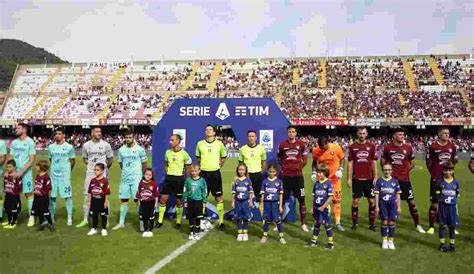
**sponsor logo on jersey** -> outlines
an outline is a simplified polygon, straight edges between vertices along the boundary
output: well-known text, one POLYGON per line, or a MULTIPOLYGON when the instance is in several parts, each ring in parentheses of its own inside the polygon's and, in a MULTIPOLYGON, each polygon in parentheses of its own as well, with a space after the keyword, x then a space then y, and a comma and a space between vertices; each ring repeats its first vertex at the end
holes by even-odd
POLYGON ((451 158, 451 154, 446 152, 442 153, 440 153, 439 156, 439 160, 444 161, 449 161, 451 158))
POLYGON ((369 156, 369 152, 367 151, 360 151, 356 153, 357 158, 360 159, 367 159, 369 156))
POLYGON ((140 194, 141 198, 146 199, 151 198, 153 195, 152 191, 148 190, 149 189, 145 189, 141 191, 140 194))

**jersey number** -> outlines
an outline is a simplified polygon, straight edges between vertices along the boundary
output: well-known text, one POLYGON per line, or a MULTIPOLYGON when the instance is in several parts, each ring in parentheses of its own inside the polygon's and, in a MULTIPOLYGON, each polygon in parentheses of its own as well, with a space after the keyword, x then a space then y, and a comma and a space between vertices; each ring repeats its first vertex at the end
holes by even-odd
POLYGON ((391 196, 392 195, 386 194, 382 199, 385 201, 389 201, 391 196))

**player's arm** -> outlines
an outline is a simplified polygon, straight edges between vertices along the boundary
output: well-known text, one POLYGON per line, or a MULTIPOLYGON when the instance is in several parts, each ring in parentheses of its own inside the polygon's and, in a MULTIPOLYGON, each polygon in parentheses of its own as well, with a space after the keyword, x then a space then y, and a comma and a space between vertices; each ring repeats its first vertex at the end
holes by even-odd
POLYGON ((225 148, 225 147, 221 141, 220 157, 220 168, 222 168, 227 158, 227 152, 225 148))
POLYGON ((105 195, 104 208, 107 208, 108 206, 108 195, 105 195))
POLYGON ((425 160, 426 166, 429 172, 431 172, 432 160, 431 161, 432 157, 432 148, 429 144, 428 149, 428 151, 427 151, 425 160))
POLYGON ((5 158, 5 154, 0 154, 0 166, 3 166, 5 162, 6 156, 5 158))
POLYGON ((114 157, 112 148, 111 147, 109 143, 106 150, 107 163, 107 167, 109 170, 112 165, 113 163, 113 157, 114 157))
POLYGON ((198 165, 199 164, 201 163, 201 153, 199 143, 199 141, 196 146, 195 154, 198 165))
POLYGON ((84 162, 87 167, 88 164, 88 155, 87 148, 85 147, 83 147, 82 152, 82 157, 84 162))
POLYGON ((121 170, 122 168, 123 170, 123 165, 122 161, 121 150, 119 149, 117 157, 118 157, 117 160, 119 164, 121 170))
POLYGON ((29 155, 29 159, 27 163, 24 167, 24 168, 19 171, 21 172, 18 172, 18 174, 20 177, 23 176, 23 175, 33 164, 35 160, 35 156, 37 155, 29 155))
POLYGON ((303 168, 307 165, 308 161, 308 155, 304 155, 302 158, 302 168, 303 168))
POLYGON ((253 205, 254 192, 252 189, 249 193, 249 205, 252 209, 253 205))
POLYGON ((410 162, 410 166, 409 170, 411 171, 415 166, 416 165, 414 160, 411 160, 410 162))
POLYGON ((374 184, 378 177, 378 173, 376 160, 373 160, 372 163, 373 172, 374 176, 374 184))
POLYGON ((232 208, 235 208, 236 192, 235 185, 235 179, 232 183, 232 208))
POLYGON ((205 180, 203 178, 202 188, 202 192, 201 190, 202 196, 203 206, 203 210, 205 213, 205 207, 206 209, 205 205, 207 204, 207 184, 205 180))
POLYGON ((283 193, 280 193, 279 196, 279 204, 280 214, 283 214, 283 193))
POLYGON ((400 214, 401 210, 401 193, 397 193, 397 203, 396 201, 397 207, 397 213, 400 214))
POLYGON ((140 158, 142 162, 142 174, 146 173, 144 172, 146 171, 148 158, 145 150, 143 149, 142 148, 140 158))
POLYGON ((353 161, 348 161, 347 172, 346 177, 347 183, 347 185, 350 189, 352 186, 352 181, 353 165, 353 161))
POLYGON ((71 158, 69 159, 70 163, 71 171, 72 171, 75 165, 75 159, 73 158, 71 158))
POLYGON ((321 212, 325 211, 323 210, 327 208, 329 204, 333 199, 333 195, 331 194, 326 201, 319 209, 320 213, 321 212))

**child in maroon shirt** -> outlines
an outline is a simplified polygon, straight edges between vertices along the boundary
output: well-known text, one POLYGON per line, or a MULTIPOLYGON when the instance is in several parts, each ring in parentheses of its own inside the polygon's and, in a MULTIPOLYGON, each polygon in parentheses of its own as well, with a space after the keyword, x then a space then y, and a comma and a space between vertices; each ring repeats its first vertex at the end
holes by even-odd
POLYGON ((152 237, 153 235, 152 231, 154 224, 154 220, 155 216, 154 213, 157 207, 157 198, 159 194, 159 189, 153 177, 153 172, 151 168, 147 168, 145 172, 142 180, 139 184, 137 193, 136 194, 136 198, 138 199, 139 207, 139 217, 141 221, 143 221, 144 228, 143 237, 152 237))
POLYGON ((4 208, 8 218, 6 219, 9 221, 2 223, 2 224, 5 229, 11 229, 15 228, 18 217, 19 212, 21 212, 21 207, 20 194, 22 190, 22 184, 21 177, 15 178, 11 175, 15 172, 16 163, 13 159, 6 162, 6 172, 4 175, 4 208))
POLYGON ((43 224, 46 218, 50 231, 55 231, 55 227, 54 227, 49 209, 49 203, 51 187, 51 181, 49 175, 48 176, 49 164, 47 160, 41 160, 36 163, 35 167, 38 174, 35 179, 34 192, 34 198, 31 215, 39 218, 39 225, 38 230, 44 230, 45 225, 43 224))
POLYGON ((88 191, 89 195, 89 215, 92 216, 93 222, 91 230, 86 234, 89 236, 97 234, 97 230, 99 215, 101 216, 102 224, 102 228, 101 232, 102 236, 108 236, 106 228, 107 226, 108 204, 108 195, 110 194, 110 190, 109 183, 107 179, 104 175, 105 165, 101 163, 96 164, 94 169, 95 177, 91 180, 88 191))

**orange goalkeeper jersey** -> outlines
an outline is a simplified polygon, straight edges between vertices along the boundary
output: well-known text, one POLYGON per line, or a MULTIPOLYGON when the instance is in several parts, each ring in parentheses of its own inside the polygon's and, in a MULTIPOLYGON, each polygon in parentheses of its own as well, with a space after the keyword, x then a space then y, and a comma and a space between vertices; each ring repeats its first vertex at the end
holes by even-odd
POLYGON ((344 154, 341 147, 337 144, 329 144, 328 149, 323 151, 318 147, 313 147, 312 153, 313 161, 317 162, 317 164, 325 164, 329 167, 330 173, 329 179, 334 183, 338 182, 340 180, 335 176, 335 172, 340 168, 340 160, 344 159, 344 154))

